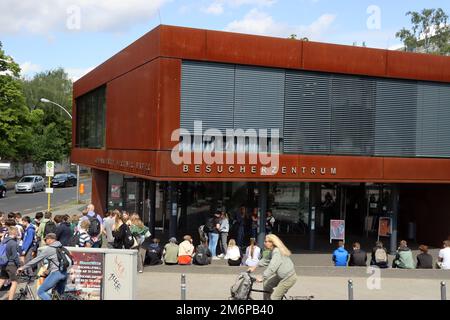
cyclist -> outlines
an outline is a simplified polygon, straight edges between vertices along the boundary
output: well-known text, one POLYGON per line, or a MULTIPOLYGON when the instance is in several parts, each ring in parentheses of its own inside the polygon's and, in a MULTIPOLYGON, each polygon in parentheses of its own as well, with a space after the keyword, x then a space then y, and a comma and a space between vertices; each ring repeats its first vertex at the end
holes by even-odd
POLYGON ((297 276, 295 270, 294 265, 290 257, 291 253, 280 239, 275 234, 266 235, 264 245, 270 252, 269 256, 260 260, 257 266, 252 267, 247 270, 253 273, 258 265, 260 267, 262 266, 267 267, 262 276, 256 276, 256 282, 263 282, 263 290, 268 293, 264 293, 264 300, 281 300, 290 288, 294 286, 297 280, 297 276))
POLYGON ((44 241, 47 246, 39 253, 37 257, 27 263, 22 267, 18 268, 18 272, 21 272, 26 269, 31 268, 39 263, 45 259, 49 261, 48 268, 48 274, 42 284, 39 288, 37 292, 38 296, 43 300, 52 300, 52 298, 48 291, 54 288, 60 295, 64 293, 66 283, 67 279, 67 271, 61 271, 57 254, 57 248, 62 247, 62 244, 56 240, 56 234, 50 233, 45 236, 44 241))

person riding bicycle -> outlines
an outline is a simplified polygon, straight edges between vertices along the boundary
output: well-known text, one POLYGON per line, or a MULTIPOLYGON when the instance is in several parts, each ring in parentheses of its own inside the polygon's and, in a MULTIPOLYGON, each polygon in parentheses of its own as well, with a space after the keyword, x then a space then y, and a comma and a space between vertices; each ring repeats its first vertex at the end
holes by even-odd
POLYGON ((59 294, 63 294, 64 292, 67 279, 67 271, 61 271, 59 265, 60 263, 58 259, 57 248, 61 248, 62 244, 56 240, 56 234, 50 233, 45 236, 44 240, 47 246, 39 253, 37 257, 27 263, 23 266, 18 269, 18 272, 21 272, 26 269, 31 268, 39 263, 45 259, 49 261, 48 268, 49 273, 42 284, 39 288, 37 292, 38 296, 43 300, 52 300, 51 295, 47 292, 54 288, 59 294))
POLYGON ((263 290, 268 293, 264 293, 264 300, 281 300, 288 290, 294 286, 297 280, 297 276, 295 270, 294 265, 290 257, 291 253, 280 239, 275 234, 266 235, 264 245, 270 252, 270 254, 259 262, 257 266, 252 267, 247 270, 253 273, 257 267, 267 267, 261 276, 256 276, 256 282, 263 282, 263 290))

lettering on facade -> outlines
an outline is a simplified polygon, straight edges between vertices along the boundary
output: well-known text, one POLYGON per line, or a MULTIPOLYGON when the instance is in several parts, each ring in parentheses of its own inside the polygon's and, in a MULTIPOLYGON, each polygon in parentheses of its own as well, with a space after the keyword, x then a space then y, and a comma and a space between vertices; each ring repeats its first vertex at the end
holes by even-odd
POLYGON ((147 174, 151 174, 151 164, 149 163, 138 162, 125 160, 117 160, 109 158, 96 158, 94 162, 97 166, 105 167, 111 169, 123 170, 129 172, 133 172, 147 174))
POLYGON ((290 167, 285 166, 279 167, 266 167, 262 166, 259 171, 257 166, 251 166, 239 165, 241 166, 231 165, 227 166, 223 165, 211 166, 213 165, 207 165, 203 167, 200 165, 194 165, 184 164, 182 167, 182 173, 188 173, 192 172, 196 173, 215 174, 226 174, 230 175, 250 173, 253 175, 261 174, 259 175, 275 175, 279 173, 282 175, 315 176, 337 176, 337 168, 331 167, 298 167, 294 166, 290 167))

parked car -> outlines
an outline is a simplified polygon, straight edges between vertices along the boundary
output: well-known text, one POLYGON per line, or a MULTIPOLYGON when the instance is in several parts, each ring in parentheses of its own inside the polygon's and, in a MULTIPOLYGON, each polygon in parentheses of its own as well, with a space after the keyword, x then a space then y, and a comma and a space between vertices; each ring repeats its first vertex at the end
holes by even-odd
POLYGON ((2 180, 0 178, 0 198, 4 198, 6 195, 7 188, 6 187, 6 183, 2 180))
POLYGON ((31 192, 33 193, 37 191, 44 191, 46 186, 45 185, 45 181, 43 177, 41 176, 35 175, 31 175, 29 176, 25 176, 20 179, 16 184, 15 187, 15 191, 16 193, 23 192, 31 192))
POLYGON ((75 174, 69 173, 63 173, 59 174, 56 174, 53 178, 51 182, 51 186, 54 187, 67 187, 76 186, 77 184, 77 178, 75 174))

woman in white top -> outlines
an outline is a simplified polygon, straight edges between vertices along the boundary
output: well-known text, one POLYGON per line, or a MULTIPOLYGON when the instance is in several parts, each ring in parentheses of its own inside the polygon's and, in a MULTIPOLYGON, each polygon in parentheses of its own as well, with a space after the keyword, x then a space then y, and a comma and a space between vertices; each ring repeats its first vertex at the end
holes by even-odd
POLYGON ((236 243, 234 239, 230 239, 227 250, 226 254, 225 259, 228 259, 228 265, 233 266, 240 266, 242 260, 240 250, 236 243))
POLYGON ((255 266, 257 265, 260 259, 261 251, 261 249, 257 246, 255 238, 251 238, 250 241, 250 245, 246 248, 246 252, 244 262, 245 265, 250 267, 255 266))

